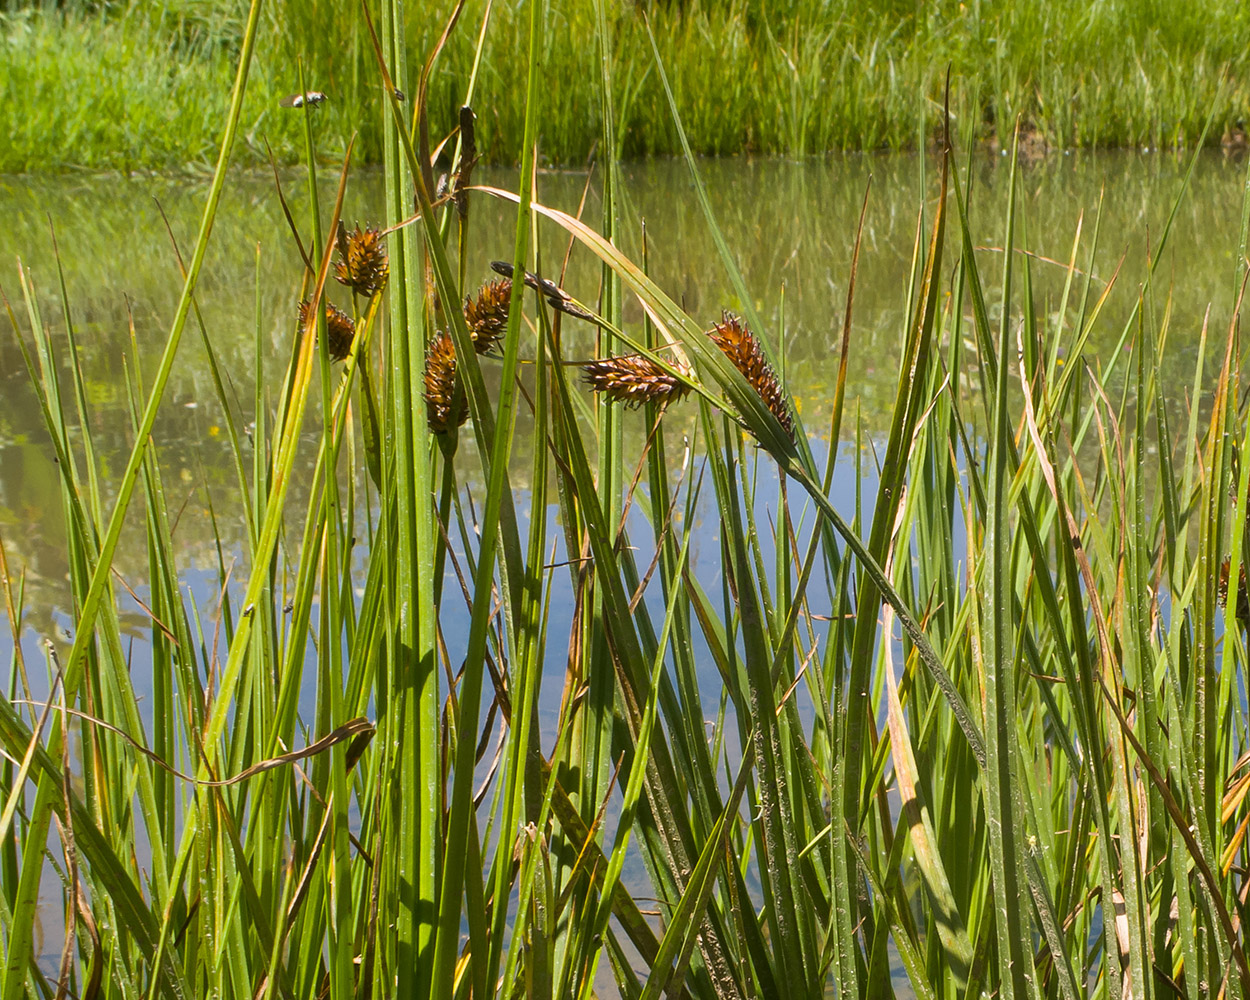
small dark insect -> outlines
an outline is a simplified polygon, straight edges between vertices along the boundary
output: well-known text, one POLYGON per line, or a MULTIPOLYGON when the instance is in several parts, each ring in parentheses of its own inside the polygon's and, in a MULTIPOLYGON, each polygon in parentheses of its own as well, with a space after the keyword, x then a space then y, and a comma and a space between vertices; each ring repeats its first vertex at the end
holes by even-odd
POLYGON ((401 103, 406 100, 406 96, 404 92, 397 88, 394 90, 394 94, 396 101, 401 103))
POLYGON ((300 108, 307 104, 315 107, 328 99, 325 93, 317 91, 307 91, 309 92, 291 94, 281 99, 279 105, 286 108, 300 108))
POLYGON ((242 610, 242 616, 246 618, 250 617, 254 612, 255 609, 254 604, 249 604, 242 610))
POLYGON ((294 606, 293 601, 289 601, 284 605, 283 610, 284 614, 290 614, 293 610, 294 606))
MULTIPOLYGON (((569 295, 555 283, 525 270, 525 284, 543 295, 551 307, 576 318, 593 319, 592 314, 574 303, 569 295)), ((511 279, 514 271, 512 263, 501 261, 491 261, 491 267, 495 272, 511 279)))

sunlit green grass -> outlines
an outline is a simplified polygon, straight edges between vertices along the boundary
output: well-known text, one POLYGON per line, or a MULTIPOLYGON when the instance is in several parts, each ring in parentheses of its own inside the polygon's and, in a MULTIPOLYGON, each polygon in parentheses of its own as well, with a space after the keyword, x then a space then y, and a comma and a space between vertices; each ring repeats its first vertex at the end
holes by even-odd
MULTIPOLYGON (((624 156, 671 155, 679 151, 647 46, 643 10, 650 16, 697 154, 762 153, 796 156, 832 151, 927 146, 937 132, 941 89, 948 67, 958 84, 953 107, 962 129, 978 141, 1007 144, 1017 117, 1023 121, 1030 150, 1082 146, 1175 147, 1196 143, 1209 112, 1215 116, 1208 142, 1242 141, 1250 88, 1250 15, 1234 0, 1197 5, 1156 2, 971 2, 938 4, 739 0, 677 0, 659 4, 614 3, 604 16, 618 66, 614 76, 615 140, 624 156)), ((115 169, 208 169, 242 31, 240 11, 222 0, 185 0, 161 5, 134 1, 49 13, 33 10, 0 16, 5 58, 0 64, 0 172, 79 166, 115 169)), ((380 97, 358 5, 320 0, 280 0, 267 10, 242 126, 240 160, 264 162, 266 138, 283 162, 300 158, 299 129, 275 102, 297 88, 295 62, 302 58, 310 85, 332 95, 323 110, 323 154, 341 153, 353 129, 361 130, 356 153, 365 161, 381 160, 380 97)), ((540 128, 543 158, 560 164, 583 165, 601 134, 593 3, 557 0, 544 8, 547 21, 538 56, 549 95, 540 128)), ((524 115, 526 7, 494 2, 479 75, 480 147, 493 162, 515 163, 524 115)), ((435 132, 450 130, 474 56, 485 0, 469 0, 462 21, 430 82, 429 108, 435 132)), ((414 74, 441 31, 446 9, 422 5, 407 26, 409 72, 414 74)))

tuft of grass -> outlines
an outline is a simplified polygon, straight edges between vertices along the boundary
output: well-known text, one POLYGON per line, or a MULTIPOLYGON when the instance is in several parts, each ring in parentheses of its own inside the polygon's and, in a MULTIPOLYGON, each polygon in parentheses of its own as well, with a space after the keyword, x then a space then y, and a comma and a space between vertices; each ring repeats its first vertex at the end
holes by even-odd
MULTIPOLYGON (((624 157, 675 155, 679 149, 645 39, 650 19, 695 154, 759 153, 798 157, 838 150, 902 149, 929 145, 939 130, 941 88, 948 68, 958 84, 953 112, 978 142, 1007 148, 1017 119, 1024 125, 1026 153, 1077 147, 1187 148, 1197 142, 1209 113, 1215 122, 1206 142, 1245 145, 1250 16, 1241 4, 1225 0, 1195 8, 1157 2, 1056 3, 858 4, 843 0, 798 0, 780 5, 759 0, 684 0, 668 4, 611 4, 601 25, 613 58, 614 149, 624 157)), ((0 16, 0 36, 6 55, 0 70, 0 129, 11 139, 0 153, 0 173, 77 166, 112 169, 200 169, 209 164, 241 34, 240 13, 222 0, 153 5, 133 0, 99 7, 30 8, 0 16)), ((254 82, 244 114, 242 160, 264 163, 266 139, 283 162, 299 160, 302 140, 298 117, 279 111, 277 100, 298 89, 294 66, 302 60, 310 85, 331 95, 322 111, 324 153, 339 157, 358 126, 357 154, 367 163, 382 160, 381 95, 359 6, 318 0, 279 0, 266 11, 254 82)), ((426 87, 433 131, 444 136, 456 125, 463 83, 477 67, 478 150, 487 162, 516 163, 530 53, 516 41, 528 31, 524 4, 468 0, 462 19, 478 27, 491 11, 480 59, 475 31, 454 33, 426 87)), ((544 160, 581 166, 601 135, 601 77, 593 39, 600 30, 594 4, 559 0, 544 7, 546 28, 536 57, 551 88, 541 128, 544 160)), ((440 16, 424 11, 405 27, 410 75, 443 29, 440 16)))

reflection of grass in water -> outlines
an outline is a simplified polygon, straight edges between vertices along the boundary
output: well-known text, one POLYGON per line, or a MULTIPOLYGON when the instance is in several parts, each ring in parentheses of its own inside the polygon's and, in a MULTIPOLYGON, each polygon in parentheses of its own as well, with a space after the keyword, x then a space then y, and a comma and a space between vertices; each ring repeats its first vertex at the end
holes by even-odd
MULTIPOLYGON (((786 323, 785 381, 811 435, 827 435, 829 392, 837 361, 837 331, 829 318, 840 315, 850 251, 844 236, 853 230, 863 187, 873 175, 864 246, 873 266, 861 270, 857 285, 848 390, 870 434, 880 439, 887 430, 904 321, 900 304, 921 196, 919 163, 912 158, 856 157, 819 164, 740 161, 704 163, 714 210, 759 302, 780 303, 764 312, 786 323)), ((51 215, 60 237, 98 449, 118 469, 131 443, 123 424, 127 307, 133 310, 145 366, 154 364, 160 333, 177 305, 166 234, 154 202, 159 199, 181 240, 190 238, 204 188, 199 184, 155 178, 14 178, 0 185, 0 259, 19 255, 35 272, 48 320, 60 325, 46 215, 51 215)), ((270 371, 284 364, 294 335, 289 313, 299 293, 299 270, 269 177, 240 172, 226 192, 200 288, 200 301, 215 348, 248 420, 254 393, 251 296, 255 243, 261 242, 261 304, 270 371)), ((1077 215, 1085 209, 1087 233, 1104 186, 1103 239, 1093 273, 1105 279, 1128 247, 1120 289, 1104 313, 1121 322, 1134 300, 1125 289, 1139 281, 1147 236, 1162 227, 1167 195, 1185 166, 1173 159, 1106 154, 1052 160, 1031 166, 1019 179, 1032 250, 1051 259, 1066 259, 1077 215)), ((1212 328, 1226 324, 1227 246, 1234 244, 1241 165, 1213 153, 1201 160, 1162 265, 1173 287, 1173 318, 1163 380, 1171 420, 1183 422, 1203 310, 1213 303, 1212 328)), ((5 442, 0 474, 5 536, 21 546, 36 604, 65 606, 65 558, 55 470, 14 341, 0 338, 0 422, 5 442)), ((709 326, 734 299, 689 197, 682 164, 653 163, 625 169, 626 220, 621 240, 632 256, 639 254, 638 219, 647 222, 652 272, 659 284, 709 326)), ((174 508, 185 509, 177 537, 206 566, 214 550, 203 495, 181 484, 184 472, 206 482, 219 511, 234 504, 230 452, 201 345, 183 344, 159 423, 158 444, 175 469, 170 487, 174 508)), ((980 245, 1000 247, 1006 164, 977 161, 973 215, 980 245)), ((482 199, 475 207, 470 285, 491 274, 486 263, 506 246, 509 221, 501 207, 482 199)), ((381 213, 379 175, 355 176, 345 214, 350 221, 376 219, 381 213)), ((1053 264, 1034 262, 1034 301, 1053 321, 1065 274, 1053 264)), ((538 177, 544 201, 575 209, 585 177, 551 174, 538 177)), ((586 254, 575 250, 566 284, 592 302, 600 279, 586 254)), ((1092 334, 1088 356, 1106 362, 1114 349, 1115 323, 1104 323, 1092 334)), ((592 357, 593 338, 571 324, 564 332, 569 356, 592 357)), ((530 465, 529 439, 514 443, 513 483, 526 483, 530 465)), ((144 560, 142 543, 123 546, 123 574, 132 578, 144 560)), ((549 226, 542 230, 544 261, 562 258, 564 244, 549 226)), ((307 197, 298 174, 284 176, 284 188, 301 213, 307 197)), ((219 527, 231 552, 243 545, 239 522, 226 518, 219 527)), ((632 300, 623 306, 627 329, 638 329, 643 313, 632 300)), ((1001 265, 1001 254, 982 250, 978 259, 993 272, 1001 265)), ((642 417, 625 421, 640 444, 646 434, 642 417)), ((481 174, 486 183, 514 185, 511 174, 481 174)), ((966 371, 958 382, 974 392, 976 379, 966 371)), ((461 471, 474 484, 476 458, 461 471)), ((600 211, 594 183, 589 213, 600 211)))
MULTIPOLYGON (((864 185, 873 177, 864 247, 875 265, 859 279, 851 375, 856 393, 867 396, 869 421, 891 406, 893 369, 905 325, 897 290, 905 285, 921 192, 918 163, 912 158, 852 158, 819 164, 713 162, 706 165, 714 210, 738 256, 757 302, 785 302, 768 317, 786 324, 787 379, 814 432, 823 422, 811 417, 828 383, 849 256, 846 234, 853 230, 864 185)), ((120 403, 120 360, 126 336, 128 301, 134 312, 140 344, 153 353, 176 302, 165 233, 153 199, 159 199, 183 242, 193 234, 202 187, 149 178, 91 180, 67 179, 0 183, 0 206, 8 224, 0 236, 0 255, 19 254, 33 269, 46 296, 55 289, 46 215, 51 214, 66 249, 67 278, 92 382, 91 399, 120 403)), ((1162 226, 1167 195, 1184 167, 1173 159, 1105 155, 1052 160, 1029 169, 1020 180, 1032 249, 1052 259, 1066 260, 1078 214, 1084 209, 1088 230, 1105 185, 1104 228, 1094 273, 1105 280, 1127 249, 1124 282, 1138 282, 1148 237, 1162 226)), ((255 245, 262 244, 262 308, 276 364, 290 348, 289 311, 300 277, 269 177, 243 174, 227 189, 201 287, 201 304, 214 341, 242 399, 250 397, 251 294, 255 245)), ((638 220, 646 219, 655 279, 704 324, 715 322, 723 305, 740 309, 729 290, 678 165, 659 163, 625 169, 623 244, 637 257, 638 220)), ((1187 376, 1206 304, 1220 305, 1231 259, 1224 248, 1234 241, 1241 167, 1214 154, 1199 162, 1192 201, 1182 206, 1165 266, 1184 261, 1186 280, 1175 283, 1174 353, 1187 376)), ((977 161, 975 217, 980 245, 1000 247, 1005 164, 977 161)), ((487 264, 506 244, 507 215, 496 204, 481 204, 468 274, 472 286, 489 275, 487 264)), ((174 372, 173 398, 210 405, 212 393, 198 343, 188 343, 189 362, 174 372)), ((381 209, 378 181, 362 175, 349 191, 348 220, 376 218, 381 209)), ((575 209, 585 178, 546 174, 538 179, 544 202, 575 209)), ((1038 311, 1054 313, 1063 284, 1063 269, 1038 262, 1034 278, 1038 311)), ((575 250, 567 283, 582 299, 594 300, 599 280, 589 256, 575 250)), ((20 384, 20 362, 12 343, 0 343, 6 376, 20 384)), ((544 258, 559 261, 564 242, 544 226, 544 258)), ((284 186, 300 208, 304 188, 298 176, 287 176, 284 186)), ((641 310, 627 302, 625 320, 631 328, 642 322, 641 310)), ((1119 318, 1132 303, 1127 294, 1108 304, 1119 318)), ((1101 357, 1114 346, 1095 331, 1094 353, 1101 357)), ((1002 257, 983 250, 984 265, 996 271, 1002 257)), ((514 183, 498 172, 483 176, 487 183, 514 183)), ((571 346, 591 348, 581 330, 571 346)), ((1212 321, 1222 326, 1227 317, 1216 311, 1212 321)))
MULTIPOLYGON (((860 4, 844 0, 730 0, 647 5, 697 152, 809 154, 842 149, 904 148, 931 140, 945 69, 959 82, 955 113, 982 138, 1007 144, 1016 118, 1024 118, 1031 148, 1087 146, 1169 147, 1195 143, 1209 111, 1217 116, 1212 141, 1245 142, 1250 17, 1235 0, 1193 5, 1131 2, 975 2, 917 7, 911 3, 860 4)), ((87 4, 8 15, 0 24, 8 49, 0 100, 0 172, 75 165, 116 169, 210 167, 244 25, 243 8, 220 0, 160 5, 127 0, 94 15, 87 4)), ((286 162, 300 158, 300 124, 276 105, 296 85, 294 62, 301 58, 314 85, 331 96, 319 112, 338 152, 354 129, 363 129, 357 152, 376 163, 382 149, 380 90, 373 81, 373 56, 357 5, 319 0, 277 0, 264 24, 244 120, 242 158, 264 162, 264 135, 286 162)), ((595 37, 594 5, 568 1, 547 7, 543 69, 548 92, 543 124, 546 157, 581 165, 598 136, 598 75, 594 45, 568 45, 565 39, 595 37)), ((617 137, 628 156, 678 153, 637 5, 619 4, 608 14, 616 61, 617 137)), ((493 162, 514 162, 524 117, 524 6, 496 2, 481 69, 481 148, 493 162)), ((450 130, 474 55, 475 32, 454 35, 430 89, 436 129, 450 130)), ((435 15, 410 26, 409 53, 428 52, 443 26, 435 15)), ((463 18, 479 24, 486 2, 471 0, 463 18)))
MULTIPOLYGON (((82 740, 80 785, 64 776, 65 715, 32 736, 34 718, 0 695, 6 783, 35 790, 0 825, 4 997, 43 993, 31 962, 40 883, 56 858, 72 890, 44 913, 80 914, 67 964, 83 988, 111 957, 97 995, 345 996, 584 995, 606 970, 625 994, 657 996, 671 976, 693 996, 925 995, 1080 996, 1089 977, 1128 977, 1137 996, 1160 970, 1191 985, 1214 968, 1250 978, 1227 904, 1242 888, 1244 798, 1224 790, 1241 751, 1243 662, 1216 589, 1221 557, 1239 563, 1250 473, 1233 446, 1244 429, 1236 356, 1215 333, 1186 357, 1189 393, 1208 392, 1207 355, 1219 369, 1213 405, 1175 415, 1165 395, 1173 323, 1156 231, 1144 297, 1125 273, 1102 304, 1107 265, 1085 228, 1069 271, 1020 254, 975 250, 979 243, 1067 256, 1022 237, 1036 207, 1002 171, 980 174, 965 222, 962 174, 945 160, 911 251, 889 255, 868 221, 817 244, 857 247, 860 276, 884 269, 877 341, 840 321, 853 267, 841 268, 810 363, 832 389, 821 422, 855 448, 813 448, 813 414, 790 404, 807 358, 783 336, 773 277, 758 291, 735 279, 736 301, 681 306, 680 243, 649 227, 646 255, 630 250, 632 209, 615 167, 583 224, 544 204, 532 210, 581 246, 563 285, 599 308, 591 324, 539 308, 518 280, 492 357, 478 357, 458 277, 507 239, 480 216, 509 216, 520 267, 532 219, 474 193, 468 221, 435 212, 425 180, 415 181, 422 221, 391 240, 387 291, 338 300, 356 323, 347 361, 332 363, 316 286, 304 330, 292 330, 299 277, 279 280, 270 312, 263 283, 239 279, 199 293, 261 292, 231 338, 207 317, 198 393, 215 400, 227 462, 202 538, 220 546, 221 616, 188 599, 174 533, 178 447, 145 450, 158 408, 137 403, 174 368, 182 317, 160 355, 91 386, 84 330, 43 325, 54 313, 22 277, 23 344, 63 358, 35 371, 65 519, 75 644, 56 658, 82 740), (627 415, 576 388, 574 360, 646 357, 687 392, 627 415), (135 586, 150 610, 150 685, 140 702, 115 581, 127 501, 138 490, 135 586), (455 356, 450 405, 466 399, 472 417, 432 436, 422 395, 428 344, 441 335, 455 356), (842 344, 892 370, 865 421, 846 407, 842 344), (720 303, 739 311, 759 341, 707 335, 720 303), (876 480, 846 466, 871 444, 881 464, 876 480), (128 410, 93 421, 96 393, 128 410), (716 554, 699 574, 696 546, 716 554)), ((381 197, 389 223, 410 212, 413 184, 393 163, 425 156, 395 135, 381 197)), ((322 274, 340 209, 314 196, 298 210, 322 274)), ((766 243, 786 227, 763 209, 741 211, 740 246, 766 243)), ((739 278, 732 244, 695 248, 739 278)), ((525 145, 535 141, 540 105, 531 91, 525 145)), ((515 198, 528 206, 535 175, 526 167, 515 198)), ((379 44, 394 52, 403 29, 389 23, 379 44)))

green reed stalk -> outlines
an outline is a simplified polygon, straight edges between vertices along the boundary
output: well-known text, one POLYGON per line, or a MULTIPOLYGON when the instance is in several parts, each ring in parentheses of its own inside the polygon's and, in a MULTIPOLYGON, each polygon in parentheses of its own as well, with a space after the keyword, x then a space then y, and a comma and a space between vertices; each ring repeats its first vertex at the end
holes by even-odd
MULTIPOLYGON (((582 775, 579 797, 583 820, 590 824, 608 793, 613 776, 612 727, 616 686, 606 624, 605 596, 601 588, 590 588, 591 602, 584 618, 589 649, 587 711, 578 715, 583 728, 579 762, 582 775)), ((595 19, 601 123, 600 157, 602 185, 602 234, 610 241, 619 242, 621 185, 615 137, 616 119, 613 103, 613 57, 603 0, 595 0, 595 19)), ((623 418, 620 408, 600 399, 595 415, 595 436, 598 447, 597 489, 606 523, 610 528, 621 523, 625 468, 623 418)), ((622 325, 622 289, 619 277, 606 263, 601 269, 598 313, 617 328, 622 325)), ((611 897, 610 891, 596 902, 593 895, 586 900, 583 918, 593 934, 601 935, 611 897)), ((600 326, 596 333, 596 355, 606 358, 619 350, 619 341, 600 326)), ((618 846, 623 856, 624 845, 616 845, 609 859, 608 885, 619 873, 618 846)), ((630 770, 630 782, 637 776, 641 788, 641 765, 630 770)), ((582 941, 582 949, 589 951, 589 934, 582 941)), ((593 977, 588 975, 583 987, 583 997, 593 977)), ((592 957, 583 953, 581 960, 591 959, 591 970, 595 967, 592 957)))
MULTIPOLYGON (((394 436, 382 468, 394 467, 394 478, 384 475, 382 543, 393 545, 396 556, 390 567, 385 694, 378 713, 385 713, 387 758, 380 773, 389 779, 385 797, 390 822, 380 822, 380 835, 399 844, 382 885, 381 913, 393 913, 397 926, 393 945, 383 946, 377 971, 378 985, 389 985, 383 970, 393 970, 401 995, 426 995, 433 981, 434 909, 439 864, 441 801, 437 748, 426 737, 436 731, 439 709, 436 655, 436 620, 432 594, 434 531, 426 500, 432 485, 427 456, 430 442, 419 388, 425 366, 426 321, 421 284, 425 258, 420 233, 407 226, 391 244, 390 328, 384 361, 390 402, 384 422, 394 436)), ((407 217, 415 174, 403 148, 406 137, 400 115, 384 113, 384 152, 387 226, 394 226, 407 217)), ((396 0, 382 4, 380 61, 391 70, 393 85, 408 91, 404 7, 396 0)))
MULTIPOLYGON (((1000 989, 1007 999, 1027 996, 1029 973, 1025 958, 1032 932, 1023 900, 1022 856, 1017 841, 1020 825, 1016 774, 1019 758, 1016 725, 1016 651, 1010 601, 1003 599, 1008 589, 1010 533, 1007 511, 1009 428, 1007 414, 1011 324, 1004 310, 996 352, 998 359, 988 473, 990 488, 985 544, 988 554, 984 590, 987 606, 983 612, 983 651, 985 658, 985 724, 987 757, 986 812, 990 838, 990 852, 1000 989)), ((1014 165, 1019 157, 1013 156, 1012 195, 1009 202, 1002 290, 1003 303, 1010 302, 1014 243, 1014 165)))

